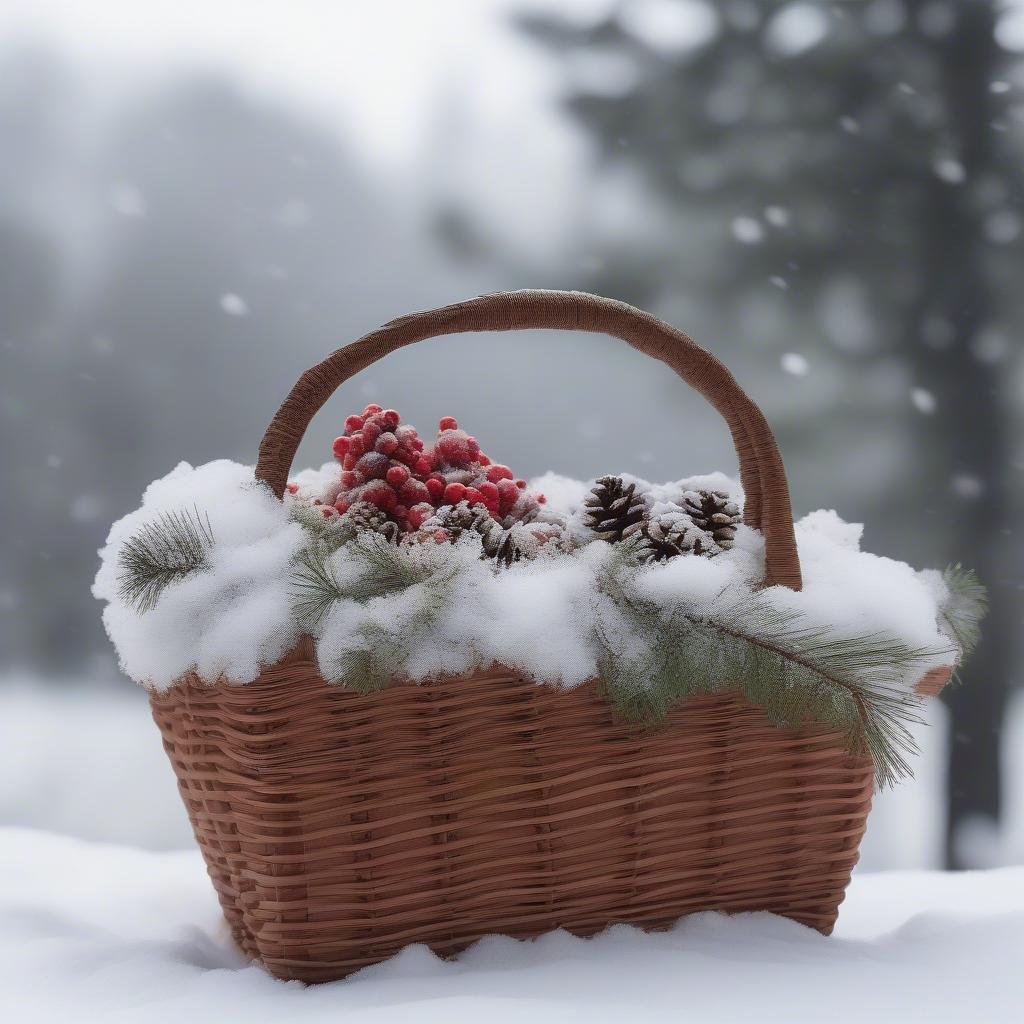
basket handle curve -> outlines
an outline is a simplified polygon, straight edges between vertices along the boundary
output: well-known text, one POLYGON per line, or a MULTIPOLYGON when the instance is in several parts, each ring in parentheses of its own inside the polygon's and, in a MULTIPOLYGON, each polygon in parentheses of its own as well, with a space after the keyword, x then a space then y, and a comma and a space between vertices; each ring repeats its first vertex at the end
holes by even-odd
POLYGON ((525 290, 492 294, 398 318, 335 352, 303 374, 275 414, 261 441, 255 478, 268 484, 279 499, 283 496, 294 455, 313 416, 343 382, 392 351, 428 338, 456 333, 547 328, 599 333, 616 337, 640 351, 663 362, 709 401, 728 423, 737 455, 745 496, 744 521, 764 534, 766 555, 765 586, 782 585, 799 591, 801 578, 786 476, 775 439, 762 413, 719 360, 684 333, 645 312, 622 302, 580 292, 525 290))

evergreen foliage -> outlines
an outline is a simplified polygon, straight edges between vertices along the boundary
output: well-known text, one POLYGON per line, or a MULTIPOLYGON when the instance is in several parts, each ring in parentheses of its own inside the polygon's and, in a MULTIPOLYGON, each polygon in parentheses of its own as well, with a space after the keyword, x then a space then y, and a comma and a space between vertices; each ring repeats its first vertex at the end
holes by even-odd
POLYGON ((342 580, 333 567, 332 556, 338 549, 320 540, 301 551, 292 576, 296 615, 310 629, 318 626, 337 602, 354 601, 361 604, 418 588, 416 607, 394 628, 379 620, 363 622, 355 631, 358 642, 340 658, 327 674, 330 679, 362 692, 380 690, 401 674, 418 638, 451 603, 461 564, 436 547, 396 545, 378 533, 362 533, 344 548, 349 571, 342 580))
POLYGON ((598 608, 596 635, 602 649, 598 667, 602 687, 623 716, 640 721, 655 721, 664 717, 672 706, 688 697, 734 688, 781 725, 796 727, 811 721, 826 723, 844 735, 851 752, 873 757, 879 786, 887 786, 912 773, 907 758, 917 750, 908 727, 918 721, 919 698, 900 684, 903 674, 943 651, 912 648, 888 635, 841 636, 823 628, 802 625, 798 615, 773 609, 758 593, 740 605, 722 599, 699 611, 684 606, 666 607, 638 595, 629 551, 623 551, 603 570, 598 587, 613 603, 625 629, 608 629, 598 608), (629 651, 622 648, 621 635, 629 637, 629 651))
POLYGON ((152 610, 168 586, 205 567, 214 539, 208 516, 194 508, 162 513, 155 521, 145 525, 122 546, 119 559, 118 588, 121 599, 141 614, 152 610))
POLYGON ((944 632, 954 639, 964 658, 973 650, 980 638, 980 623, 987 611, 988 601, 986 588, 982 585, 973 571, 965 569, 959 564, 948 566, 942 576, 948 592, 947 599, 940 605, 939 620, 944 632))

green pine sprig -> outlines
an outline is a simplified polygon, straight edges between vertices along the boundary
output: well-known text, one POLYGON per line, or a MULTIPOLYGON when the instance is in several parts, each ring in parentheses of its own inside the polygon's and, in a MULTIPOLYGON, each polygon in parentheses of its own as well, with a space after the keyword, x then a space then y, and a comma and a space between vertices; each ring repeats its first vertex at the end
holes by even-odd
POLYGON ((400 621, 392 624, 374 619, 363 622, 355 631, 356 643, 326 670, 327 677, 364 693, 381 689, 400 676, 419 639, 431 629, 437 618, 451 604, 460 570, 459 562, 446 557, 429 557, 424 550, 395 544, 378 533, 363 533, 341 547, 317 540, 299 554, 291 577, 297 617, 311 630, 316 628, 338 601, 352 601, 361 604, 418 588, 417 600, 400 621), (347 563, 344 579, 339 578, 332 555, 342 549, 347 563))
POLYGON ((889 785, 911 773, 908 757, 917 751, 909 726, 919 722, 920 699, 901 684, 904 674, 942 651, 911 648, 897 638, 883 634, 843 636, 825 628, 803 624, 799 615, 774 608, 756 592, 742 604, 727 604, 720 598, 699 614, 683 606, 668 609, 637 594, 626 554, 611 562, 600 575, 599 589, 610 598, 626 634, 607 627, 598 608, 599 673, 604 690, 624 717, 642 721, 659 720, 678 702, 693 695, 735 689, 781 725, 797 727, 812 721, 822 722, 842 733, 851 752, 873 757, 879 786, 889 785), (625 650, 616 634, 630 637, 625 650))
POLYGON ((162 513, 153 521, 144 525, 124 543, 119 553, 118 592, 120 599, 141 615, 152 610, 168 587, 192 574, 208 567, 208 555, 215 541, 208 516, 194 508, 162 513))
POLYGON ((946 568, 942 575, 947 594, 939 609, 939 623, 943 631, 955 641, 960 650, 960 664, 974 650, 980 638, 980 623, 987 612, 988 604, 987 590, 972 570, 966 570, 958 563, 946 568))

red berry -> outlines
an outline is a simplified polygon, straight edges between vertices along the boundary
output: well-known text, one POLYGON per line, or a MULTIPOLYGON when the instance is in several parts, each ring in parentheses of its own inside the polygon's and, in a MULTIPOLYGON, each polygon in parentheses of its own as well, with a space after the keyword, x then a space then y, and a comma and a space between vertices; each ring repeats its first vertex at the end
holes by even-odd
POLYGON ((443 499, 445 504, 454 505, 465 499, 467 495, 467 488, 462 483, 449 483, 443 490, 443 499))
POLYGON ((479 486, 479 491, 486 501, 497 501, 499 496, 499 491, 496 483, 488 481, 479 486))
POLYGON ((366 480, 375 479, 383 479, 388 471, 390 460, 384 455, 378 452, 371 451, 361 457, 356 465, 355 470, 357 476, 361 474, 362 478, 366 480))
POLYGON ((545 494, 537 494, 536 499, 537 503, 542 505, 546 504, 547 500, 545 494))
POLYGON ((397 504, 397 497, 392 489, 384 483, 375 480, 372 484, 368 484, 363 490, 360 496, 362 500, 367 501, 386 511, 393 509, 397 504))
POLYGON ((377 439, 382 432, 381 427, 372 421, 367 421, 361 431, 364 451, 369 451, 373 448, 377 439))
POLYGON ((440 433, 434 449, 438 456, 445 462, 452 466, 465 467, 472 461, 468 437, 462 430, 447 430, 440 433))
POLYGON ((333 506, 321 506, 321 513, 324 518, 330 518, 337 514, 336 510, 333 506))
POLYGON ((434 476, 430 476, 424 483, 430 495, 431 501, 436 504, 441 500, 445 490, 444 480, 434 476))
POLYGON ((446 416, 439 421, 439 431, 454 430, 458 430, 458 422, 454 417, 446 416))
POLYGON ((486 475, 489 481, 496 483, 501 479, 513 479, 513 473, 507 466, 499 464, 493 464, 488 469, 486 475))
POLYGON ((478 461, 481 465, 486 467, 491 465, 491 459, 483 453, 481 452, 478 457, 478 461))
POLYGON ((517 488, 522 489, 526 489, 526 481, 522 479, 517 479, 515 482, 517 488))
POLYGON ((430 493, 425 484, 418 480, 414 479, 410 479, 404 485, 401 490, 401 497, 404 503, 410 507, 420 504, 430 504, 430 493))
POLYGON ((401 521, 406 519, 409 510, 403 504, 396 504, 396 506, 392 509, 391 514, 394 519, 401 521))
POLYGON ((341 476, 341 482, 344 489, 351 489, 357 486, 358 481, 355 473, 350 470, 345 470, 341 476))
POLYGON ((361 433, 356 433, 350 437, 350 444, 347 454, 357 459, 366 451, 361 433))
POLYGON ((362 428, 364 423, 363 418, 356 415, 352 415, 346 418, 345 424, 346 432, 350 434, 362 428))
POLYGON ((292 482, 288 482, 286 490, 287 489, 288 493, 295 495, 299 489, 299 484, 292 482))
POLYGON ((342 498, 338 498, 334 506, 338 513, 343 514, 348 511, 350 504, 349 502, 342 498))
POLYGON ((400 443, 411 448, 418 436, 416 428, 409 424, 403 424, 393 429, 393 430, 400 443))
POLYGON ((479 443, 475 437, 469 436, 466 440, 467 450, 471 461, 475 461, 478 459, 480 452, 480 447, 479 443))
POLYGON ((423 451, 425 446, 423 441, 419 437, 412 439, 411 445, 414 450, 419 452, 423 451))
POLYGON ((427 477, 432 471, 433 467, 429 459, 420 455, 413 466, 418 477, 427 477))
POLYGON ((507 511, 518 500, 519 494, 519 490, 514 481, 507 479, 502 479, 497 484, 502 510, 507 511))
POLYGON ((436 529, 433 534, 433 538, 436 543, 444 543, 449 540, 449 536, 446 530, 442 529, 436 529))
POLYGON ((393 432, 398 428, 400 421, 400 415, 395 409, 389 409, 381 412, 379 418, 382 427, 393 432))
POLYGON ((432 517, 435 511, 431 505, 424 503, 416 505, 409 509, 407 516, 407 520, 410 528, 414 530, 419 529, 426 520, 432 517))
POLYGON ((393 465, 387 470, 386 479, 389 484, 396 488, 401 488, 409 479, 410 475, 408 470, 405 466, 399 465, 393 465))
POLYGON ((376 404, 371 403, 366 406, 362 414, 364 418, 383 411, 381 406, 376 404))
POLYGON ((350 446, 350 438, 346 436, 340 436, 334 439, 332 447, 333 453, 336 458, 340 460, 345 456, 350 446))
POLYGON ((484 500, 480 491, 474 487, 467 487, 465 490, 465 500, 471 504, 484 504, 484 500))
POLYGON ((394 454, 398 447, 398 440, 392 432, 388 431, 380 434, 375 443, 375 450, 389 456, 394 454))

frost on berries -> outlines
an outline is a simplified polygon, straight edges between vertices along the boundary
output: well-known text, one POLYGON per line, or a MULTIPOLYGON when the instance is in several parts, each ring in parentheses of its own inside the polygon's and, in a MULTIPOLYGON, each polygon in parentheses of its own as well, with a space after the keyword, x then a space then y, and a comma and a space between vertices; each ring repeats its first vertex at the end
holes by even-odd
MULTIPOLYGON (((402 423, 398 412, 372 403, 360 413, 346 417, 342 434, 333 440, 332 452, 342 468, 334 490, 318 500, 325 518, 343 514, 359 503, 370 503, 397 527, 397 536, 415 534, 429 521, 438 521, 438 511, 465 503, 503 530, 535 521, 545 497, 528 489, 506 464, 496 463, 483 452, 477 439, 460 427, 456 418, 447 415, 440 420, 436 439, 428 446, 419 436, 415 426, 402 423)), ((438 526, 432 530, 431 538, 439 543, 448 538, 438 526)), ((291 495, 298 495, 298 486, 293 483, 288 488, 291 495)))

